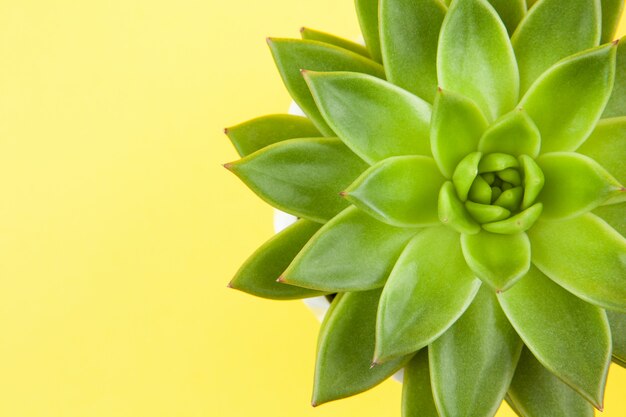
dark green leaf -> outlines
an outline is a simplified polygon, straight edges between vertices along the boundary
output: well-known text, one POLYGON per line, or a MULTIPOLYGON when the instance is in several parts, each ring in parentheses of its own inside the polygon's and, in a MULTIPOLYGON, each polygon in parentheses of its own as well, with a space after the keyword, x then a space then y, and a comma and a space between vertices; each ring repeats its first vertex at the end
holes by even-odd
POLYGON ((589 156, 596 161, 616 179, 622 184, 626 184, 626 117, 618 117, 620 118, 605 119, 600 121, 591 135, 576 152, 589 156))
POLYGON ((346 49, 363 56, 369 58, 370 56, 367 48, 362 45, 340 37, 320 31, 305 27, 302 27, 300 31, 302 39, 322 42, 346 49))
POLYGON ((337 72, 318 73, 306 71, 305 77, 322 114, 328 123, 345 143, 358 155, 371 164, 392 156, 407 155, 430 155, 429 128, 431 113, 431 106, 421 99, 392 84, 371 76, 357 73, 337 72))
POLYGON ((481 138, 478 145, 478 150, 485 154, 494 153, 503 153, 511 155, 518 156, 525 154, 535 158, 538 155, 541 144, 541 136, 539 130, 523 109, 517 109, 504 116, 491 125, 481 138))
POLYGON ((354 154, 337 138, 313 138, 311 139, 292 139, 271 145, 240 160, 225 166, 234 173, 254 192, 271 205, 293 215, 324 223, 348 206, 347 202, 338 195, 343 190, 367 168, 366 164, 354 154))
POLYGON ((379 384, 405 365, 411 356, 403 357, 370 369, 371 359, 374 352, 376 312, 381 290, 341 294, 336 297, 320 329, 312 403, 316 405, 354 395, 367 390, 379 384))
POLYGON ((624 6, 624 0, 601 0, 602 12, 602 30, 601 43, 606 43, 612 41, 619 24, 620 19, 624 6))
POLYGON ((489 1, 498 13, 507 28, 509 35, 512 35, 520 22, 526 14, 526 4, 525 0, 489 0, 489 1))
POLYGON ((616 68, 614 85, 611 96, 602 116, 604 118, 619 117, 626 116, 626 36, 619 41, 616 57, 616 68))
POLYGON ((626 314, 610 311, 606 311, 610 326, 613 345, 613 349, 612 353, 614 357, 619 360, 622 364, 626 364, 626 314))
POLYGON ((379 0, 355 0, 355 6, 362 34, 370 54, 376 61, 381 62, 381 48, 379 36, 379 23, 378 19, 379 5, 379 0))
POLYGON ((402 417, 439 417, 434 401, 431 386, 429 368, 428 349, 424 348, 417 353, 404 369, 404 374, 402 394, 402 417))

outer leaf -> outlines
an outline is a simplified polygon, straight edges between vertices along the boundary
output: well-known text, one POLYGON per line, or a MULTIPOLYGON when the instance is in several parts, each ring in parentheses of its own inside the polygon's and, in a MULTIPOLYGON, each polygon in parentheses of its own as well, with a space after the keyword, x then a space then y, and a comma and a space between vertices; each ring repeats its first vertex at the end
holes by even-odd
POLYGON ((479 140, 488 125, 487 121, 478 107, 470 100, 461 95, 448 91, 439 90, 436 97, 433 112, 431 127, 431 145, 432 153, 441 171, 447 178, 451 178, 459 162, 470 153, 475 152, 479 140))
POLYGON ((387 82, 368 75, 353 73, 322 73, 306 72, 305 77, 322 114, 343 141, 358 155, 371 164, 392 156, 405 155, 430 155, 429 128, 431 109, 429 104, 417 97, 387 82))
POLYGON ((600 217, 619 233, 624 237, 626 237, 626 202, 624 203, 598 207, 592 213, 600 217))
POLYGON ((477 277, 499 292, 506 291, 522 277, 526 274, 530 266, 530 243, 526 233, 510 234, 496 234, 484 230, 477 234, 471 235, 465 234, 461 236, 463 254, 467 263, 477 277))
POLYGON ((499 297, 503 310, 526 345, 543 365, 595 405, 597 409, 602 409, 603 394, 611 355, 611 340, 607 317, 603 310, 591 305, 571 294, 553 282, 536 268, 531 268, 527 275, 510 290, 499 297))
POLYGON ((624 161, 626 158, 626 116, 617 118, 600 120, 592 134, 576 152, 589 156, 596 161, 621 183, 626 185, 626 165, 624 161))
POLYGON ((389 81, 409 91, 431 103, 434 101, 437 84, 436 58, 439 33, 447 8, 438 0, 380 0, 380 29, 382 56, 387 75, 389 81))
POLYGON ((359 22, 364 39, 370 54, 376 61, 381 62, 381 48, 379 36, 379 22, 378 20, 379 0, 355 0, 355 6, 359 22))
POLYGON ((382 293, 378 314, 376 337, 375 362, 381 362, 419 350, 439 337, 466 309, 474 297, 480 285, 480 281, 476 280, 463 259, 457 233, 443 226, 425 229, 413 238, 399 258, 382 293))
POLYGON ((489 1, 498 13, 507 28, 509 35, 513 34, 519 23, 522 20, 526 13, 527 8, 525 0, 489 0, 489 1))
POLYGON ((602 116, 602 117, 607 118, 623 116, 626 116, 626 36, 619 41, 616 57, 616 69, 614 85, 611 96, 602 116))
POLYGON ((402 417, 439 417, 434 401, 431 386, 428 355, 428 349, 424 348, 417 353, 405 368, 404 373, 402 396, 402 417))
POLYGON ((433 392, 441 416, 491 417, 495 414, 503 399, 511 382, 522 347, 521 341, 503 313, 494 295, 489 287, 483 286, 470 306, 457 322, 429 346, 433 392))
POLYGON ((329 136, 336 136, 321 115, 300 72, 302 69, 317 71, 353 71, 370 74, 384 79, 384 70, 382 66, 360 55, 341 48, 317 41, 286 39, 268 39, 268 43, 282 78, 291 96, 324 135, 329 136))
POLYGON ((466 0, 453 2, 446 16, 441 31, 437 61, 438 77, 441 87, 463 94, 476 102, 490 120, 494 120, 499 116, 512 109, 518 101, 519 79, 517 65, 511 44, 506 29, 496 12, 486 0, 466 0))
POLYGON ((538 221, 528 232, 532 246, 532 261, 539 269, 557 283, 584 300, 604 308, 626 312, 626 239, 595 215, 589 213, 573 219, 557 222, 538 221))
POLYGON ((224 130, 225 134, 229 137, 240 156, 244 157, 267 146, 287 139, 317 137, 322 136, 309 119, 302 117, 283 114, 276 114, 259 117, 224 130))
POLYGON ((544 187, 537 197, 537 201, 543 203, 544 207, 542 215, 551 219, 571 218, 589 211, 602 204, 611 198, 626 193, 621 185, 595 161, 588 157, 575 153, 558 152, 543 155, 536 160, 545 177, 544 187))
POLYGON ((601 0, 602 14, 602 30, 601 43, 606 43, 612 41, 619 24, 620 19, 624 6, 624 0, 601 0))
POLYGON ((509 390, 509 398, 511 404, 522 417, 594 417, 593 407, 577 393, 547 370, 539 363, 528 349, 523 349, 511 386, 509 390))
POLYGON ((610 325, 612 337, 613 347, 612 353, 614 358, 621 362, 622 364, 626 364, 626 314, 610 311, 606 311, 610 325))
POLYGON ((381 290, 372 291, 342 294, 336 297, 321 327, 318 342, 318 346, 312 404, 316 405, 350 396, 365 391, 382 382, 403 366, 411 357, 403 357, 370 369, 370 363, 373 352, 375 332, 376 312, 381 290))
POLYGON ((294 285, 326 291, 338 292, 367 290, 383 286, 397 259, 409 240, 417 233, 418 229, 397 228, 378 221, 354 207, 350 207, 329 222, 308 242, 283 275, 283 280, 294 285))
POLYGON ((322 225, 302 219, 276 235, 259 248, 241 267, 228 286, 264 298, 283 300, 306 298, 323 295, 324 293, 276 282, 277 277, 284 271, 304 245, 322 225))
POLYGON ((541 136, 538 129, 532 120, 522 109, 518 109, 502 117, 492 125, 488 129, 481 138, 478 145, 478 150, 485 154, 494 153, 503 153, 511 155, 518 156, 525 154, 534 157, 538 155, 541 144, 541 136))
POLYGON ((598 45, 600 40, 602 18, 599 0, 543 0, 530 10, 513 35, 511 39, 519 67, 521 93, 527 91, 536 79, 549 68, 561 59, 598 45))
POLYGON ((313 138, 311 139, 294 139, 271 145, 240 160, 226 165, 228 169, 235 173, 243 182, 265 201, 277 208, 294 215, 323 223, 333 217, 347 206, 347 202, 339 196, 339 192, 344 189, 362 172, 367 168, 366 164, 355 155, 337 138, 313 138))
POLYGON ((432 158, 421 156, 404 156, 385 159, 369 169, 356 180, 345 192, 346 198, 358 207, 379 220, 395 226, 406 227, 415 227, 438 224, 438 195, 440 187, 445 181, 432 158))
POLYGON ((300 31, 302 39, 306 40, 317 41, 343 48, 368 58, 370 58, 367 48, 362 45, 340 37, 310 28, 302 27, 300 31))
POLYGON ((615 58, 615 46, 610 44, 564 59, 544 73, 533 85, 523 98, 520 105, 526 110, 541 132, 542 144, 541 152, 572 151, 579 147, 593 130, 610 96, 614 78, 615 58))

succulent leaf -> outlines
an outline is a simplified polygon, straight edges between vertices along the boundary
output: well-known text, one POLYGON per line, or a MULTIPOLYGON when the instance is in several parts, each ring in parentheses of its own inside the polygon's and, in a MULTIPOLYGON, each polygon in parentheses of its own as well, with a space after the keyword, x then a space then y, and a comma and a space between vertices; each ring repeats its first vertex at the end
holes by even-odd
POLYGON ((343 193, 348 200, 361 209, 379 220, 394 226, 403 227, 415 227, 438 225, 438 195, 440 187, 445 181, 432 158, 423 156, 401 156, 388 158, 376 164, 366 171, 343 193))
POLYGON ((424 348, 415 354, 404 370, 402 397, 402 417, 440 417, 434 402, 431 386, 429 367, 428 349, 424 348))
POLYGON ((268 203, 288 213, 322 223, 330 219, 347 207, 347 202, 338 195, 368 166, 355 155, 337 138, 304 138, 302 139, 292 139, 271 145, 240 160, 226 165, 228 169, 237 175, 247 186, 268 203))
POLYGON ((488 0, 498 13, 501 19, 507 28, 509 35, 512 35, 520 22, 526 14, 527 8, 525 0, 488 0))
POLYGON ((577 391, 598 408, 602 409, 603 394, 611 355, 611 340, 608 322, 604 311, 583 301, 562 288, 547 277, 536 268, 531 268, 523 279, 507 292, 500 295, 499 300, 505 313, 526 345, 544 366, 577 391))
POLYGON ((370 365, 374 347, 376 314, 380 290, 346 293, 336 297, 322 324, 319 335, 312 402, 314 406, 360 393, 382 382, 393 374, 410 360, 410 355, 393 360, 370 369, 370 365))
POLYGON ((558 284, 587 302, 609 309, 626 312, 626 239, 595 215, 589 213, 572 219, 557 222, 539 221, 528 232, 532 247, 532 262, 545 274, 558 284))
POLYGON ((242 265, 228 286, 260 297, 279 300, 299 299, 324 295, 325 293, 276 282, 280 274, 285 270, 308 240, 318 231, 321 225, 317 223, 301 219, 294 224, 272 238, 263 245, 242 265))
POLYGON ((490 417, 494 415, 506 393, 514 373, 522 347, 522 342, 502 311, 495 296, 489 287, 482 286, 470 306, 451 328, 429 346, 429 354, 434 397, 442 417, 455 416, 490 417))
POLYGON ((609 44, 566 58, 550 68, 533 84, 521 101, 520 106, 526 110, 540 131, 542 141, 541 152, 572 151, 579 147, 592 132, 605 107, 612 90, 615 68, 615 44, 609 44))
POLYGON ((273 38, 268 40, 269 46, 284 83, 291 96, 310 119, 325 136, 336 136, 321 115, 301 74, 301 70, 326 71, 354 71, 372 75, 381 78, 385 78, 384 69, 380 64, 348 50, 317 41, 273 38))
POLYGON ((616 204, 598 207, 592 213, 600 217, 606 222, 614 229, 624 237, 626 237, 626 202, 624 203, 616 204))
POLYGON ((431 114, 431 107, 428 103, 398 87, 377 78, 360 73, 336 72, 319 73, 306 71, 305 77, 322 114, 328 123, 337 133, 340 138, 358 155, 371 164, 392 156, 407 155, 430 155, 429 126, 431 114))
POLYGON ((538 129, 532 120, 522 109, 517 109, 505 115, 491 125, 481 138, 478 145, 478 150, 484 154, 497 153, 501 153, 514 156, 528 155, 534 158, 538 155, 541 145, 541 136, 538 129))
POLYGON ((438 201, 438 213, 440 221, 445 225, 449 226, 460 233, 469 234, 477 234, 480 230, 480 226, 468 213, 463 203, 459 198, 452 182, 447 181, 441 188, 438 201))
POLYGON ((380 35, 383 63, 389 81, 407 90, 430 103, 433 103, 438 85, 436 63, 437 47, 440 29, 446 12, 446 7, 438 0, 380 0, 380 35))
POLYGON ((494 120, 514 107, 518 100, 519 88, 519 77, 517 65, 507 31, 495 10, 486 0, 467 0, 453 2, 444 20, 441 30, 437 60, 438 79, 442 88, 462 94, 476 102, 489 120, 494 120))
POLYGON ((543 0, 531 9, 519 25, 511 39, 519 67, 520 83, 520 90, 522 94, 527 91, 539 76, 560 60, 581 51, 597 46, 600 40, 602 15, 599 0, 543 0))
POLYGON ((626 314, 610 311, 606 311, 611 330, 613 348, 612 353, 614 358, 623 366, 626 364, 626 314))
MULTIPOLYGON (((505 234, 515 234, 527 231, 532 227, 540 216, 542 212, 543 207, 542 203, 538 203, 514 215, 502 220, 482 223, 482 226, 486 231, 494 233, 505 234)), ((494 205, 493 207, 499 207, 494 205)))
POLYGON ((370 54, 377 62, 381 62, 381 48, 379 34, 379 0, 355 0, 355 7, 361 30, 368 50, 370 54))
POLYGON ((545 182, 545 177, 542 171, 533 159, 526 155, 523 155, 518 158, 523 171, 524 194, 521 208, 525 209, 531 206, 536 200, 544 186, 545 182))
POLYGON ((624 0, 601 0, 602 16, 602 24, 601 43, 606 43, 612 41, 619 24, 620 19, 624 6, 624 0))
POLYGON ((407 246, 394 267, 384 288, 379 305, 376 336, 375 362, 381 362, 419 350, 438 338, 462 314, 472 301, 480 285, 480 281, 476 279, 464 261, 459 242, 458 234, 449 228, 440 226, 425 229, 416 235, 407 246))
POLYGON ((594 417, 593 407, 575 391, 542 366, 528 349, 523 349, 513 380, 509 389, 508 396, 512 406, 521 417, 594 417))
POLYGON ((459 198, 463 201, 467 201, 468 196, 474 182, 478 174, 478 165, 482 158, 482 153, 478 152, 473 152, 464 157, 457 165, 452 176, 453 184, 459 198))
POLYGON ((626 184, 626 164, 624 160, 626 153, 626 117, 618 117, 620 118, 604 119, 600 121, 591 135, 576 152, 586 155, 596 161, 614 177, 618 181, 622 184, 626 184))
POLYGON ((370 58, 367 48, 359 44, 346 39, 328 33, 305 27, 302 27, 300 31, 302 39, 305 40, 317 41, 340 47, 368 58, 370 58))
POLYGON ((409 240, 417 233, 419 229, 399 228, 382 223, 354 207, 350 207, 322 227, 305 246, 283 274, 283 280, 290 284, 329 292, 360 291, 377 288, 383 286, 396 261, 409 240))
POLYGON ((622 37, 619 42, 616 55, 616 67, 614 84, 611 96, 604 110, 602 117, 607 118, 626 116, 626 37, 622 37))

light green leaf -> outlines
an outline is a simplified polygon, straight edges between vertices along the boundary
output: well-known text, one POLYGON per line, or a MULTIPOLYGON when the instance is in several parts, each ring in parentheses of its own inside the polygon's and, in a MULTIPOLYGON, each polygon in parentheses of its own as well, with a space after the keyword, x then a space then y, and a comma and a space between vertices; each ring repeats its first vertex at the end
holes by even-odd
POLYGON ((243 264, 230 283, 229 287, 254 295, 265 298, 283 300, 306 298, 323 295, 324 293, 276 282, 280 274, 285 270, 305 244, 322 225, 302 219, 298 221, 272 238, 263 245, 243 264))
POLYGON ((626 237, 626 202, 624 203, 616 204, 598 207, 592 213, 600 217, 619 233, 624 237, 626 237))
POLYGON ((464 257, 467 263, 477 277, 494 289, 499 292, 505 291, 515 284, 519 279, 525 275, 530 266, 530 243, 525 233, 511 234, 496 234, 484 230, 477 234, 471 235, 465 234, 461 236, 461 243, 464 257))
POLYGON ((601 166, 589 157, 577 153, 555 152, 540 156, 536 161, 545 176, 545 184, 536 201, 543 203, 544 207, 542 215, 547 218, 556 219, 571 218, 587 212, 597 207, 612 198, 625 193, 622 186, 601 166))
POLYGON ((425 156, 400 156, 386 159, 373 166, 365 172, 343 193, 348 200, 361 209, 379 220, 394 226, 405 227, 417 227, 438 224, 438 192, 445 180, 439 171, 433 159, 425 156))
POLYGON ((595 215, 589 213, 572 219, 558 222, 539 221, 528 232, 532 246, 532 262, 544 273, 557 283, 582 299, 604 308, 626 312, 626 239, 595 215))
POLYGON ((523 349, 508 395, 511 404, 521 417, 594 417, 593 407, 577 393, 542 366, 528 349, 523 349))
POLYGON ((439 33, 447 8, 438 0, 380 0, 380 33, 383 62, 389 81, 411 92, 429 102, 433 103, 438 85, 437 81, 436 58, 439 33))
POLYGON ((602 14, 602 30, 601 43, 606 43, 614 40, 615 33, 618 27, 620 19, 624 6, 624 0, 601 0, 602 14))
POLYGON ((530 10, 518 27, 511 39, 519 67, 521 93, 527 91, 536 79, 553 65, 562 59, 583 50, 599 45, 601 30, 601 11, 599 0, 543 0, 530 10))
POLYGON ((292 139, 271 145, 238 161, 224 165, 234 173, 251 189, 264 200, 273 206, 293 215, 324 223, 348 206, 347 202, 338 195, 343 190, 367 168, 366 164, 354 154, 337 138, 309 138, 305 139, 292 139))
POLYGON ((381 48, 379 36, 379 23, 378 18, 379 4, 379 0, 355 0, 355 6, 362 34, 370 54, 377 62, 381 62, 381 48))
POLYGON ((470 100, 458 94, 448 91, 439 90, 436 96, 430 132, 432 153, 441 171, 447 178, 451 178, 457 166, 463 158, 477 149, 478 142, 488 124, 480 109, 470 100))
POLYGON ((471 201, 466 201, 465 206, 468 211, 473 218, 478 222, 482 224, 484 223, 493 222, 505 219, 509 217, 511 213, 510 211, 502 207, 494 205, 481 204, 475 203, 471 201))
POLYGON ((612 353, 614 358, 621 362, 621 364, 626 364, 626 314, 610 311, 606 311, 611 330, 613 348, 612 353))
POLYGON ((407 363, 411 356, 403 357, 370 369, 370 364, 374 349, 376 313, 381 290, 341 294, 336 297, 322 324, 318 340, 318 346, 312 402, 314 406, 360 393, 369 389, 384 381, 407 363))
POLYGON ((475 278, 463 259, 457 233, 442 226, 425 229, 414 237, 403 252, 395 266, 383 291, 379 307, 377 323, 375 358, 374 362, 381 362, 419 350, 438 338, 466 309, 474 297, 480 285, 480 281, 475 278))
POLYGON ((478 150, 485 154, 496 153, 502 153, 517 156, 525 154, 535 158, 538 155, 541 144, 541 136, 537 127, 523 109, 518 109, 505 115, 490 126, 481 138, 478 145, 478 150))
POLYGON ((529 9, 535 5, 535 2, 536 4, 538 0, 526 0, 527 5, 527 9, 529 9))
POLYGON ((463 201, 467 201, 468 195, 478 174, 478 166, 482 157, 482 153, 478 152, 474 152, 469 154, 461 160, 456 167, 452 176, 452 181, 458 197, 463 201))
MULTIPOLYGON (((503 234, 512 234, 524 232, 531 228, 537 220, 541 214, 543 206, 540 202, 506 219, 483 224, 482 227, 489 232, 503 234)), ((499 206, 490 206, 494 208, 499 206)))
POLYGON ((618 45, 616 57, 616 68, 614 85, 611 96, 604 110, 602 117, 607 118, 626 116, 626 37, 622 37, 618 45))
POLYGON ((282 114, 274 114, 256 118, 232 127, 226 128, 224 131, 231 141, 241 157, 244 157, 265 147, 284 140, 298 138, 309 138, 322 136, 310 120, 304 117, 282 114))
POLYGON ((370 58, 367 48, 362 45, 340 37, 310 28, 302 27, 300 31, 303 40, 308 40, 317 41, 343 48, 368 58, 370 58))
MULTIPOLYGON (((540 131, 542 143, 541 148, 542 153, 558 151, 572 151, 579 147, 592 132, 610 96, 615 72, 615 45, 609 44, 564 59, 544 73, 532 86, 523 98, 520 105, 526 110, 540 131)), ((558 1, 567 7, 562 1, 558 1)))
POLYGON ((358 291, 372 289, 383 286, 395 263, 407 243, 420 230, 393 227, 379 221, 354 207, 350 207, 322 227, 318 233, 308 242, 283 275, 283 281, 294 285, 331 292, 358 291))
POLYGON ((478 292, 471 305, 452 327, 430 345, 429 352, 433 392, 441 417, 456 416, 491 417, 495 414, 506 393, 512 378, 523 344, 503 313, 491 289, 484 285, 478 292))
POLYGON ((470 216, 463 203, 458 197, 452 182, 448 181, 441 188, 438 203, 438 213, 440 221, 460 233, 473 234, 480 232, 480 225, 470 216))
POLYGON ((486 0, 467 0, 453 2, 447 14, 441 29, 437 61, 438 79, 442 87, 469 97, 478 104, 489 120, 494 120, 514 107, 518 100, 519 88, 519 78, 516 60, 506 29, 496 12, 486 0))
POLYGON ((626 185, 626 117, 615 118, 600 120, 592 134, 582 145, 576 152, 589 156, 596 161, 621 183, 626 185))
POLYGON ((305 113, 325 136, 336 136, 321 115, 301 74, 301 70, 326 71, 352 71, 374 75, 381 78, 385 78, 383 66, 360 55, 341 48, 317 41, 286 39, 268 39, 269 46, 284 83, 291 96, 305 113))
POLYGON ((537 269, 533 267, 513 288, 499 296, 500 303, 511 323, 526 345, 543 365, 600 409, 602 408, 604 390, 611 354, 611 341, 608 321, 603 310, 585 302, 567 291, 552 281, 537 269))
POLYGON ((404 374, 402 392, 402 417, 439 417, 434 401, 431 386, 428 355, 428 349, 424 348, 417 353, 404 369, 404 374))
POLYGON ((429 128, 431 113, 431 106, 419 98, 392 84, 371 76, 357 73, 344 73, 340 72, 318 73, 306 71, 305 77, 322 114, 343 141, 358 155, 371 164, 392 156, 407 155, 430 155, 429 128))
POLYGON ((523 155, 518 158, 523 172, 524 194, 521 209, 527 209, 535 202, 545 183, 545 176, 533 158, 527 155, 523 155))
POLYGON ((519 23, 525 15, 527 9, 525 0, 489 0, 489 1, 501 17, 501 19, 507 28, 509 35, 513 34, 519 23))

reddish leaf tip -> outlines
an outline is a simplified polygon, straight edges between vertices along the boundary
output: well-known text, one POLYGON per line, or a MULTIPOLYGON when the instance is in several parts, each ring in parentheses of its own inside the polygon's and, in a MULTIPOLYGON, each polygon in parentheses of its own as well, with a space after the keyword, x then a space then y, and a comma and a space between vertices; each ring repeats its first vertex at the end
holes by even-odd
POLYGON ((285 283, 286 281, 285 277, 282 275, 275 281, 281 283, 285 283))
POLYGON ((619 37, 618 39, 616 39, 611 43, 615 46, 616 46, 619 44, 620 40, 619 37))
POLYGON ((378 360, 379 359, 375 359, 370 365, 370 368, 368 369, 373 369, 375 367, 379 365, 378 360))
POLYGON ((232 161, 231 163, 227 163, 223 164, 223 167, 228 170, 231 171, 232 171, 233 165, 232 161))
POLYGON ((314 401, 316 400, 314 400, 311 402, 311 406, 315 408, 316 407, 319 405, 314 401))
POLYGON ((437 89, 437 90, 439 93, 443 93, 443 91, 442 87, 438 86, 437 89))
POLYGON ((339 196, 344 197, 348 195, 349 194, 345 191, 341 191, 339 194, 339 196))
POLYGON ((232 284, 232 281, 227 284, 227 288, 234 288, 232 284))
POLYGON ((269 45, 270 44, 273 42, 273 39, 270 37, 266 37, 266 41, 269 45))
POLYGON ((300 69, 300 73, 304 76, 306 76, 308 72, 308 70, 304 69, 300 69))
POLYGON ((306 31, 306 26, 305 28, 304 26, 300 28, 300 33, 304 33, 302 32, 306 31))
POLYGON ((229 131, 229 128, 227 127, 223 129, 224 134, 228 135, 229 131))

